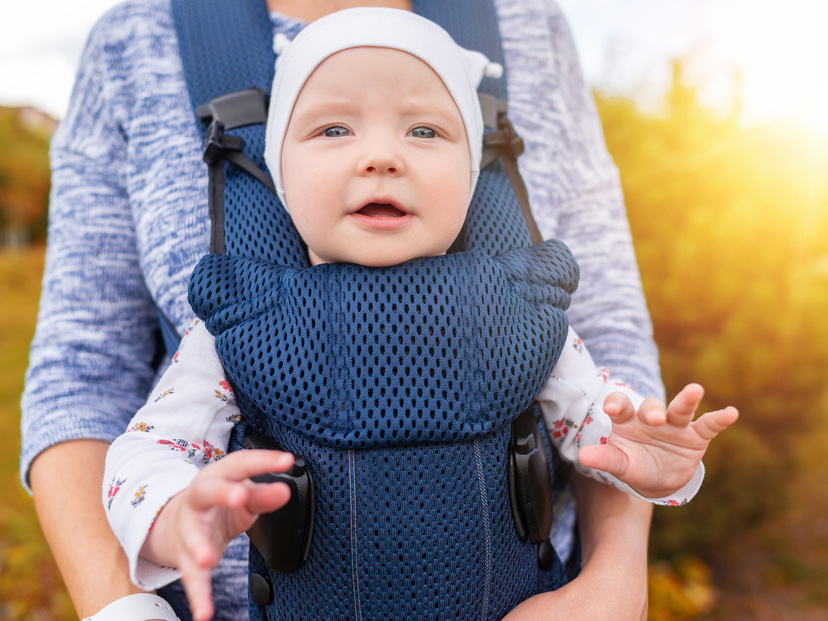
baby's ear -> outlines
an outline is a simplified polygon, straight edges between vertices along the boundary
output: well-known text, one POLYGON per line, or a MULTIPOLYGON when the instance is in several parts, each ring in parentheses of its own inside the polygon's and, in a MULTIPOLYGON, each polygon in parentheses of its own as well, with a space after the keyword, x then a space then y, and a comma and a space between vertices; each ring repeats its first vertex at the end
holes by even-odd
POLYGON ((475 87, 478 87, 483 77, 500 78, 503 74, 503 68, 501 64, 491 61, 483 54, 479 52, 460 48, 465 60, 471 80, 475 87))

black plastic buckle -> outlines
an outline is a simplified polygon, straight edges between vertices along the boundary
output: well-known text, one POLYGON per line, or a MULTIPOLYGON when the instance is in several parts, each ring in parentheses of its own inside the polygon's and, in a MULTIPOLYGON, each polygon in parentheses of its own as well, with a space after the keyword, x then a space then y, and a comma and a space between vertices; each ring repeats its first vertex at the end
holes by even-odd
MULTIPOLYGON (((257 520, 247 532, 252 543, 275 573, 286 573, 294 571, 308 559, 313 534, 315 513, 314 488, 312 478, 304 460, 297 456, 291 469, 284 473, 273 473, 252 477, 253 481, 261 483, 284 482, 290 487, 291 497, 287 504, 274 512, 260 515, 257 520)), ((285 450, 270 438, 259 434, 251 434, 242 440, 242 446, 247 449, 285 450)))
POLYGON ((225 134, 225 126, 221 121, 215 120, 211 124, 205 137, 203 160, 210 166, 216 165, 225 159, 225 155, 227 151, 241 151, 243 146, 243 139, 237 136, 225 134))
POLYGON ((552 482, 550 473, 549 460, 539 428, 539 420, 532 409, 527 409, 513 421, 508 464, 508 483, 511 506, 517 532, 521 539, 528 538, 534 545, 548 540, 551 531, 553 516, 552 482))
POLYGON ((232 129, 249 125, 266 123, 268 108, 268 95, 261 89, 257 87, 232 93, 215 98, 208 103, 197 106, 196 113, 202 123, 209 124, 218 121, 222 123, 225 129, 232 129))

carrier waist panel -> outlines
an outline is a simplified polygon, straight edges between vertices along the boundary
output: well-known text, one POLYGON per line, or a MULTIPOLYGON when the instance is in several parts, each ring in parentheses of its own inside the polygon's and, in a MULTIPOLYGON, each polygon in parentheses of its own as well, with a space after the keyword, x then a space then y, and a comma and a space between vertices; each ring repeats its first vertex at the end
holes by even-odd
POLYGON ((255 579, 267 579, 270 597, 251 600, 251 620, 324 619, 428 619, 497 620, 528 596, 555 589, 567 581, 559 559, 545 570, 538 565, 538 547, 518 537, 511 515, 506 478, 506 463, 509 427, 466 443, 432 444, 364 449, 333 449, 287 434, 282 438, 288 450, 305 458, 313 470, 316 499, 315 527, 308 560, 291 573, 272 573, 255 548, 251 547, 250 572, 255 579))

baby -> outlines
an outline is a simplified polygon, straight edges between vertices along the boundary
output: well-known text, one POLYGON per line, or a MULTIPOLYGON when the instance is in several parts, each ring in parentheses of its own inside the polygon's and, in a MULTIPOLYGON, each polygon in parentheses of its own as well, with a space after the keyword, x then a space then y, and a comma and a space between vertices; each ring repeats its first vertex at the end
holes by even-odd
MULTIPOLYGON (((291 45, 276 41, 281 48, 269 114, 266 159, 280 197, 306 245, 311 266, 340 262, 380 268, 445 253, 462 228, 479 172, 483 126, 475 89, 483 76, 499 72, 485 57, 445 41, 441 29, 414 15, 388 9, 352 9, 312 23, 291 45), (376 24, 361 13, 393 21, 391 38, 377 33, 376 24)), ((145 589, 157 588, 181 576, 196 620, 211 618, 210 573, 230 540, 251 527, 258 515, 283 507, 291 495, 284 483, 254 484, 249 477, 290 469, 294 456, 280 451, 246 450, 226 455, 229 433, 240 415, 210 334, 201 321, 195 320, 148 404, 137 413, 127 432, 113 443, 107 459, 104 496, 107 515, 128 556, 133 580, 145 589)), ((562 456, 582 472, 659 504, 681 504, 697 493, 703 474, 701 459, 711 438, 738 419, 735 408, 727 408, 692 419, 704 393, 699 385, 688 385, 667 407, 657 399, 642 399, 630 388, 596 367, 571 328, 553 374, 538 396, 550 437, 562 456)))

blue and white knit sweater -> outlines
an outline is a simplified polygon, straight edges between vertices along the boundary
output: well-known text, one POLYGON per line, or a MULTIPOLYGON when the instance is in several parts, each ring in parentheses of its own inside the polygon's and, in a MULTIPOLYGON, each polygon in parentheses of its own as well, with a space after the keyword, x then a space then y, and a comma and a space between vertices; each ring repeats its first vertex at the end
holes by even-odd
MULTIPOLYGON (((31 460, 50 445, 75 438, 110 440, 122 433, 133 414, 142 406, 154 378, 152 367, 157 303, 183 334, 192 316, 185 297, 190 271, 208 247, 207 176, 201 157, 201 143, 186 92, 168 0, 130 0, 106 14, 92 32, 82 61, 69 110, 52 142, 53 186, 50 207, 49 243, 40 312, 23 399, 21 475, 26 485, 31 460)), ((632 383, 642 394, 663 396, 649 318, 643 298, 616 170, 606 150, 592 97, 583 82, 572 41, 559 9, 549 0, 495 0, 509 79, 510 117, 527 145, 520 166, 540 229, 546 238, 557 237, 569 244, 581 267, 581 284, 568 315, 597 362, 632 383)), ((215 595, 221 620, 246 618, 246 546, 241 541, 230 548, 230 560, 215 574, 215 595)), ((274 15, 274 29, 292 36, 302 24, 274 15)))

